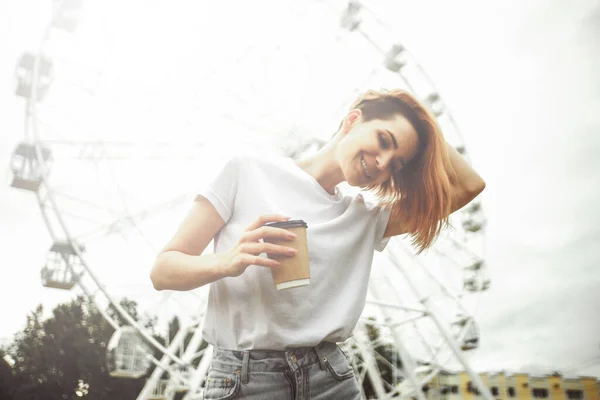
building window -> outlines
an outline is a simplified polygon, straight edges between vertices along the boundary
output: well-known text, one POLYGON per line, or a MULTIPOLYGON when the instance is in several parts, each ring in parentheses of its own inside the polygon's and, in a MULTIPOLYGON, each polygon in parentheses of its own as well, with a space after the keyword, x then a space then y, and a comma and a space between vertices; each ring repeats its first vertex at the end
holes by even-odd
POLYGON ((515 391, 514 387, 509 387, 508 390, 508 395, 511 397, 515 397, 515 391))
POLYGON ((471 381, 468 381, 467 384, 466 388, 466 392, 470 393, 474 393, 476 395, 480 395, 479 389, 473 385, 471 381))
POLYGON ((451 388, 451 392, 455 394, 456 394, 460 391, 458 391, 458 386, 456 385, 452 385, 451 388))
POLYGON ((535 398, 548 398, 548 390, 544 388, 534 388, 532 391, 534 399, 535 398))
POLYGON ((567 391, 566 389, 567 398, 571 400, 580 400, 584 398, 582 390, 578 390, 568 389, 567 391))
POLYGON ((499 391, 497 386, 496 388, 495 386, 491 388, 491 392, 494 396, 498 396, 499 395, 499 391))

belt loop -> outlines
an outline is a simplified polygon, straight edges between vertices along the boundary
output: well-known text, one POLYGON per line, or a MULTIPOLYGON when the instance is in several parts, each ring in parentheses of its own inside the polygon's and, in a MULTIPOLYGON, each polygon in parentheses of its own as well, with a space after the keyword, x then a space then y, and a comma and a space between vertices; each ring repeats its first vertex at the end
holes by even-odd
POLYGON ((324 351, 322 351, 324 346, 324 341, 320 343, 314 347, 314 349, 318 357, 320 366, 322 370, 326 370, 326 366, 325 362, 326 358, 326 355, 324 351))
POLYGON ((249 365, 249 351, 243 351, 242 370, 242 383, 245 384, 249 382, 249 377, 248 373, 249 365))

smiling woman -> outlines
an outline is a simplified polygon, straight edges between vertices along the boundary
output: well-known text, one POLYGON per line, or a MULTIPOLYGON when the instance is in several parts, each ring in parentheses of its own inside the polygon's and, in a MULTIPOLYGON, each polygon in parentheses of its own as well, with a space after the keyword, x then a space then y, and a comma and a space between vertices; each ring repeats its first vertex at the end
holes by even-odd
POLYGON ((409 232, 419 252, 429 247, 447 224, 449 214, 467 204, 484 189, 485 183, 455 150, 449 147, 433 114, 410 93, 403 90, 397 89, 390 91, 368 91, 354 102, 331 143, 337 147, 335 154, 344 174, 344 178, 349 184, 373 191, 379 199, 379 206, 391 207, 391 216, 385 233, 387 237, 409 232))
POLYGON ((339 398, 354 399, 362 397, 360 387, 346 359, 336 345, 351 336, 364 307, 374 251, 384 250, 390 236, 410 232, 421 251, 432 244, 454 208, 473 199, 484 186, 465 182, 475 178, 483 182, 473 170, 452 159, 437 123, 429 111, 405 91, 368 92, 355 103, 344 118, 337 132, 315 155, 299 160, 273 155, 263 157, 252 154, 232 158, 209 185, 200 189, 192 208, 173 237, 157 256, 150 276, 156 289, 189 290, 210 284, 210 292, 202 335, 215 348, 207 382, 227 382, 227 387, 206 385, 204 398, 220 398, 224 396, 280 398, 310 390, 310 398, 331 398, 327 393, 341 393, 339 398), (310 274, 304 285, 283 290, 274 284, 274 278, 290 257, 308 258, 310 274), (306 244, 301 250, 294 249, 295 235, 271 222, 286 222, 291 216, 307 223, 306 244), (346 194, 337 186, 343 182, 355 187, 376 191, 379 202, 368 200, 362 193, 346 194), (202 254, 214 238, 214 254, 202 254), (469 193, 462 187, 477 187, 469 193), (262 372, 270 372, 268 379, 262 372))

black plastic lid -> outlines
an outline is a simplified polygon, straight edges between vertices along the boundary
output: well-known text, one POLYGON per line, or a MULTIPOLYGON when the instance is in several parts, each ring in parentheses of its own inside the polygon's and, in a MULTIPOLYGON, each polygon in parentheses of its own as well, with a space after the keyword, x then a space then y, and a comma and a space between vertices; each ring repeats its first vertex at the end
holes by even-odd
POLYGON ((279 222, 274 222, 266 223, 265 226, 280 228, 286 229, 290 228, 294 228, 301 227, 307 228, 307 224, 305 221, 301 220, 291 220, 287 221, 279 222))

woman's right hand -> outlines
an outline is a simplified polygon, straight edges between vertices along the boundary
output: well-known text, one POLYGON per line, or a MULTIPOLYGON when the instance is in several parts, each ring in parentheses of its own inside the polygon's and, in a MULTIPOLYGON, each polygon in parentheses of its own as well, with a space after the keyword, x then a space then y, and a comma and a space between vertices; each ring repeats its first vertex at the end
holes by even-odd
POLYGON ((273 240, 293 240, 297 237, 294 233, 282 228, 268 227, 263 225, 270 222, 281 222, 289 220, 289 217, 275 214, 261 216, 247 228, 241 238, 232 250, 222 254, 221 261, 224 269, 227 276, 234 277, 241 275, 249 265, 255 265, 272 268, 279 268, 280 262, 276 260, 258 256, 262 253, 266 253, 272 256, 279 257, 290 257, 296 254, 297 250, 293 248, 265 242, 262 240, 266 238, 273 240))

